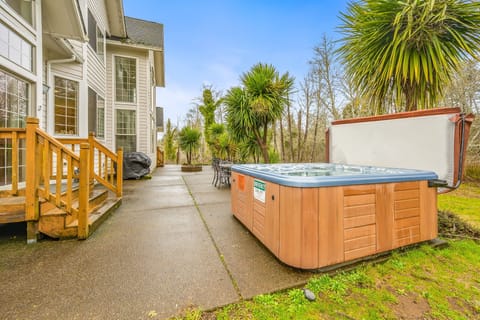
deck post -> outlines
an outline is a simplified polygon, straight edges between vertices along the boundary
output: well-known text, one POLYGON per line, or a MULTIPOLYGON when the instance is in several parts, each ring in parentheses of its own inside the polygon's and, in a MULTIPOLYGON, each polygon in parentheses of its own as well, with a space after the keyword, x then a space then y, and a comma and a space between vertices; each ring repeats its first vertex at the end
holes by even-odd
POLYGON ((116 196, 119 198, 122 197, 123 191, 123 148, 119 148, 117 151, 117 166, 116 170, 117 188, 116 196))
POLYGON ((37 185, 38 181, 36 172, 37 170, 36 166, 37 162, 36 155, 37 157, 36 138, 36 130, 39 126, 39 121, 37 118, 29 117, 26 120, 26 169, 25 212, 25 219, 27 222, 27 243, 35 243, 37 239, 37 230, 36 226, 39 219, 39 204, 37 192, 37 185))
POLYGON ((90 171, 89 179, 90 184, 93 184, 94 182, 94 174, 95 170, 94 166, 95 156, 95 133, 93 132, 89 132, 88 140, 90 153, 89 158, 89 173, 90 171))
POLYGON ((78 201, 79 201, 78 224, 78 239, 87 239, 89 232, 88 218, 89 204, 89 175, 90 171, 89 167, 90 161, 90 147, 88 143, 80 143, 80 153, 79 192, 79 196, 78 201))

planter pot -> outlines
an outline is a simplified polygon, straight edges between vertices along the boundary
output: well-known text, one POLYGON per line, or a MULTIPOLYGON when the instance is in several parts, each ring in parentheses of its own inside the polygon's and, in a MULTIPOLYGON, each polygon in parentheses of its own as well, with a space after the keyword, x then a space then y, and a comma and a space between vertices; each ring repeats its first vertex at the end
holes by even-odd
POLYGON ((197 172, 202 171, 202 166, 200 165, 187 165, 185 164, 181 166, 181 171, 184 172, 197 172))

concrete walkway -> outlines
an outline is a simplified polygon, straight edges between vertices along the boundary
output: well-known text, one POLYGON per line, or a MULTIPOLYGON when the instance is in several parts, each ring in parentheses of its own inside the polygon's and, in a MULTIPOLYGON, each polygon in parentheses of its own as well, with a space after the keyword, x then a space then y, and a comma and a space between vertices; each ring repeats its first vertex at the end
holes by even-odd
POLYGON ((311 274, 284 266, 233 217, 230 210, 230 192, 228 188, 218 189, 211 185, 212 169, 206 166, 202 173, 182 174, 178 166, 166 166, 155 171, 151 180, 125 181, 123 204, 87 241, 43 241, 33 245, 26 245, 22 235, 12 239, 5 239, 5 234, 12 231, 0 225, 0 314, 2 319, 152 319, 147 314, 153 310, 157 315, 155 319, 169 318, 192 306, 208 309, 250 298, 256 295, 302 284, 311 274))

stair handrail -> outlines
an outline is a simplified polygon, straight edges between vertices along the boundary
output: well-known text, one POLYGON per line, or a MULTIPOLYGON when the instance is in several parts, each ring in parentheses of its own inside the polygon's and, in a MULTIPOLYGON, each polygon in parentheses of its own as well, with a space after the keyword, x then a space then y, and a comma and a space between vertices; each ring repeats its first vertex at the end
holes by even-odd
POLYGON ((122 197, 123 189, 123 149, 121 148, 117 149, 117 153, 111 150, 95 137, 95 132, 90 132, 88 138, 60 138, 57 140, 66 145, 70 145, 73 150, 77 150, 77 146, 81 143, 88 142, 90 146, 90 178, 92 183, 93 179, 115 193, 118 198, 122 197), (99 166, 95 166, 95 155, 101 160, 96 163, 99 166), (100 161, 104 158, 105 162, 100 161))
POLYGON ((88 236, 88 207, 89 181, 90 147, 87 142, 80 145, 80 155, 76 154, 59 141, 39 128, 39 119, 30 117, 26 119, 26 183, 25 216, 26 221, 39 221, 39 197, 42 196, 47 200, 62 208, 68 213, 75 215, 78 220, 78 239, 86 239, 88 236), (75 176, 75 166, 79 171, 78 176, 79 182, 78 209, 74 208, 72 203, 73 185, 73 180, 75 176), (65 193, 66 199, 62 199, 61 185, 63 177, 63 171, 64 159, 67 163, 67 184, 65 193), (50 191, 50 179, 53 167, 55 169, 56 175, 56 191, 53 195, 50 191), (56 163, 54 167, 53 162, 54 149, 56 149, 56 163), (39 183, 43 179, 43 188, 39 183))

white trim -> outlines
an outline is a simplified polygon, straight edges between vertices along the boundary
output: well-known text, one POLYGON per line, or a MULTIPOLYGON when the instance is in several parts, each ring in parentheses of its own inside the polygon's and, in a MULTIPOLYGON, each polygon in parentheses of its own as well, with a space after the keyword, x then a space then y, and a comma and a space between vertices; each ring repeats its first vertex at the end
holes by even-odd
MULTIPOLYGON (((2 69, 9 70, 9 71, 30 81, 35 82, 38 80, 36 74, 31 71, 28 70, 23 67, 22 67, 8 59, 3 56, 0 55, 0 65, 2 69)), ((33 57, 34 55, 36 60, 36 58, 36 54, 31 56, 33 61, 33 57)), ((39 62, 35 62, 35 66, 36 68, 36 64, 39 62)))
POLYGON ((135 113, 135 128, 136 146, 135 151, 137 151, 139 146, 139 114, 138 110, 134 109, 121 108, 117 108, 114 104, 113 113, 113 124, 114 122, 113 129, 113 142, 114 150, 118 150, 118 146, 116 144, 117 126, 117 122, 116 111, 119 110, 134 111, 135 113))
POLYGON ((122 42, 115 40, 107 39, 106 43, 109 45, 121 47, 127 47, 131 49, 132 48, 142 50, 150 50, 160 52, 164 52, 164 48, 162 47, 157 46, 149 45, 138 44, 134 42, 122 42))
POLYGON ((18 23, 23 27, 27 29, 30 32, 35 35, 37 35, 37 30, 34 26, 38 27, 37 14, 37 9, 38 9, 35 5, 36 1, 32 1, 32 9, 33 7, 32 17, 33 21, 31 26, 29 23, 4 1, 0 0, 0 4, 5 4, 0 6, 4 11, 6 13, 17 23, 18 23))
POLYGON ((135 106, 138 110, 139 98, 139 58, 137 57, 112 53, 112 67, 113 83, 112 81, 113 87, 112 85, 113 102, 114 104, 135 106), (120 57, 125 58, 134 59, 136 63, 135 65, 136 69, 135 70, 136 80, 135 97, 135 101, 133 102, 129 102, 117 101, 116 98, 116 68, 115 57, 120 57))
MULTIPOLYGON (((36 89, 37 87, 36 82, 33 82, 18 75, 5 68, 0 68, 0 72, 2 72, 11 77, 16 79, 17 81, 21 81, 28 85, 27 99, 26 116, 27 117, 32 116, 31 112, 34 107, 35 100, 34 98, 36 93, 36 89)), ((7 95, 8 93, 8 86, 6 87, 7 91, 7 95)))
MULTIPOLYGON (((81 137, 81 115, 85 115, 81 111, 81 106, 84 102, 82 82, 82 79, 75 78, 70 75, 65 75, 61 72, 50 72, 50 76, 51 78, 49 84, 50 87, 48 99, 49 101, 48 114, 49 132, 55 137, 69 138, 74 137, 81 137), (77 82, 78 86, 77 116, 77 134, 61 134, 55 133, 55 99, 54 94, 55 88, 55 84, 54 80, 55 76, 71 81, 77 82)), ((88 128, 88 122, 87 125, 88 128)))

